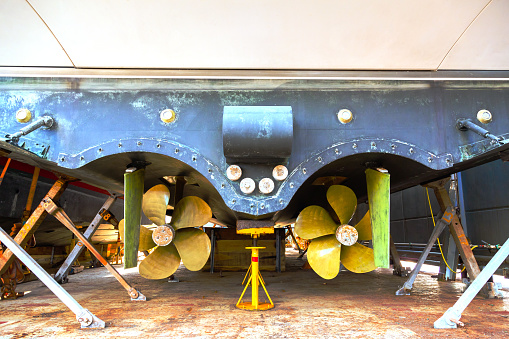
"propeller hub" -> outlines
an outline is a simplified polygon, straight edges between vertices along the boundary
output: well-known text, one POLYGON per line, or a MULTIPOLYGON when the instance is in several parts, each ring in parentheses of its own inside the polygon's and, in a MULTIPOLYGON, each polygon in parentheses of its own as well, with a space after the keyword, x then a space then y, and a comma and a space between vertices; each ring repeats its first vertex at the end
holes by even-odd
POLYGON ((358 238, 358 232, 354 227, 345 224, 338 227, 335 234, 336 238, 342 245, 351 246, 355 244, 357 242, 358 238))
POLYGON ((166 246, 170 244, 174 237, 175 233, 174 228, 168 225, 161 225, 163 226, 159 226, 153 231, 152 236, 153 241, 159 246, 166 246))

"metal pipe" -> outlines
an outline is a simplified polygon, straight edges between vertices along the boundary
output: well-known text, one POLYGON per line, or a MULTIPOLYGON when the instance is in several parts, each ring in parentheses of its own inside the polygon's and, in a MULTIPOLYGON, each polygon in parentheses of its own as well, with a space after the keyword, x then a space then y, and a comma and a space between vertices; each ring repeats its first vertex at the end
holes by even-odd
POLYGON ((485 268, 481 272, 468 288, 452 307, 447 310, 442 317, 439 318, 434 324, 434 328, 457 328, 458 324, 463 325, 459 320, 461 317, 462 313, 479 292, 485 285, 490 278, 509 255, 509 238, 499 251, 495 255, 485 268))
POLYGON ((487 130, 477 125, 470 120, 468 119, 458 119, 457 122, 457 128, 461 131, 463 131, 470 130, 479 135, 485 138, 488 138, 493 140, 500 144, 503 144, 502 140, 505 140, 501 137, 498 137, 492 134, 487 130))
POLYGON ((84 327, 91 328, 105 328, 105 323, 80 305, 75 299, 56 282, 51 277, 38 263, 1 228, 0 229, 0 241, 10 249, 14 255, 22 261, 46 286, 71 310, 75 315, 82 328, 84 327))
POLYGON ((454 212, 452 208, 448 207, 443 216, 439 221, 433 230, 432 234, 424 251, 420 257, 415 267, 411 273, 408 279, 401 288, 396 291, 395 295, 409 295, 412 288, 415 280, 430 251, 432 246, 443 231, 451 222, 454 216, 454 212))
POLYGON ((20 130, 20 131, 15 133, 11 135, 10 134, 6 135, 7 139, 16 143, 17 143, 20 137, 28 134, 42 127, 50 128, 53 124, 54 123, 54 119, 52 117, 48 116, 42 116, 30 124, 21 129, 20 130))

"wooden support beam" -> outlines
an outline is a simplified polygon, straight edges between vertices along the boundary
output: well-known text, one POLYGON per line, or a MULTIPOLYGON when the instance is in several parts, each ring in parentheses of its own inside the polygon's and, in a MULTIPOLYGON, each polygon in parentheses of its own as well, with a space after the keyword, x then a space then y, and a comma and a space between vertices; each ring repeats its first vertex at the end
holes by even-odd
MULTIPOLYGON (((20 245, 23 248, 27 243, 48 214, 43 205, 42 201, 40 203, 23 226, 14 239, 14 241, 20 245)), ((44 198, 49 198, 53 200, 58 200, 67 187, 69 182, 78 180, 77 179, 59 174, 59 178, 53 185, 44 198)), ((0 275, 2 275, 8 268, 14 260, 14 256, 10 249, 6 249, 2 256, 0 258, 0 275)))

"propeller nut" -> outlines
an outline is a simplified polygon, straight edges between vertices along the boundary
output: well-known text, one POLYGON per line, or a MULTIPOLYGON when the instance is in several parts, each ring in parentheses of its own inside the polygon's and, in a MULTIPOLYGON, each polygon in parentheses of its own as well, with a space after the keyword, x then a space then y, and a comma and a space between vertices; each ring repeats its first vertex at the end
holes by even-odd
POLYGON ((336 233, 336 239, 343 245, 347 246, 351 246, 355 244, 357 242, 358 238, 358 231, 353 227, 349 225, 342 225, 337 228, 336 233))
POLYGON ((259 183, 259 189, 261 193, 266 194, 270 194, 274 189, 274 183, 272 179, 268 178, 263 178, 259 183))
POLYGON ((232 165, 228 167, 226 172, 228 179, 232 181, 236 181, 240 179, 242 175, 242 171, 240 167, 237 165, 232 165))
POLYGON ((274 167, 272 174, 275 180, 282 181, 286 179, 288 175, 288 169, 283 165, 276 165, 278 166, 274 167))
POLYGON ((174 229, 171 226, 167 225, 161 225, 163 226, 159 226, 153 231, 152 236, 153 241, 159 246, 166 246, 170 244, 174 237, 175 233, 174 229))
POLYGON ((245 194, 251 194, 255 189, 256 185, 253 179, 249 178, 244 178, 240 183, 240 187, 241 191, 245 194))

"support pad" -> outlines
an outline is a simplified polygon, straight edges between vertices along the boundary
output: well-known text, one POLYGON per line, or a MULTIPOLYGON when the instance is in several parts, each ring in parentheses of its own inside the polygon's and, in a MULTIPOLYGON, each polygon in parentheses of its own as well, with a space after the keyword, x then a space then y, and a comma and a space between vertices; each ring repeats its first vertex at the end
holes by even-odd
POLYGON ((439 329, 444 329, 457 328, 458 325, 463 326, 465 325, 460 321, 458 320, 461 318, 461 314, 457 312, 454 308, 449 308, 444 314, 444 315, 434 322, 434 328, 439 329))

